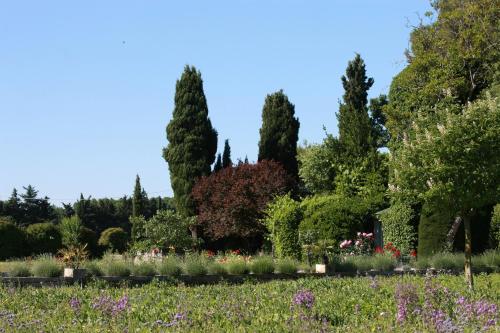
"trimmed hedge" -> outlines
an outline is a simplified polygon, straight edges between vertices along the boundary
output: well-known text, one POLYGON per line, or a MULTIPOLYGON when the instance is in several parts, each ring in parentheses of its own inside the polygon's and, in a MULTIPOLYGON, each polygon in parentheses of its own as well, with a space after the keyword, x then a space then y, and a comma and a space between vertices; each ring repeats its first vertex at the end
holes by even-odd
POLYGON ((121 228, 109 228, 104 230, 101 235, 98 244, 108 250, 115 251, 121 253, 125 251, 127 247, 128 237, 127 233, 121 228))
POLYGON ((16 257, 23 257, 25 254, 26 234, 23 230, 12 223, 3 221, 0 221, 0 260, 3 260, 16 257))
POLYGON ((390 242, 404 254, 408 254, 414 247, 416 240, 416 233, 411 223, 415 213, 411 206, 397 202, 379 216, 382 226, 384 243, 390 242))
POLYGON ((27 238, 30 254, 37 254, 48 253, 55 254, 58 250, 62 248, 62 238, 61 234, 59 230, 53 223, 48 222, 46 223, 38 223, 29 225, 26 229, 27 238))
POLYGON ((422 208, 418 232, 418 256, 423 257, 430 256, 440 252, 445 249, 447 235, 454 217, 447 207, 445 206, 434 208, 429 204, 425 203, 422 208))

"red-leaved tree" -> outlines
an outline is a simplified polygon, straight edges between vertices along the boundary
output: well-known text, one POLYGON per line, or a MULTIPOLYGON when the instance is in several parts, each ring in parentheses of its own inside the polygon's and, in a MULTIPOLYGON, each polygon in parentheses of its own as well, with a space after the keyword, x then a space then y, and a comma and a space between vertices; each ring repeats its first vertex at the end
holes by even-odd
POLYGON ((198 215, 197 221, 205 238, 215 241, 225 238, 250 239, 264 235, 265 228, 259 221, 267 204, 276 195, 284 194, 292 186, 291 179, 279 162, 263 160, 256 164, 241 164, 233 167, 229 167, 205 177, 200 178, 195 185, 192 192, 192 196, 197 205, 198 215))

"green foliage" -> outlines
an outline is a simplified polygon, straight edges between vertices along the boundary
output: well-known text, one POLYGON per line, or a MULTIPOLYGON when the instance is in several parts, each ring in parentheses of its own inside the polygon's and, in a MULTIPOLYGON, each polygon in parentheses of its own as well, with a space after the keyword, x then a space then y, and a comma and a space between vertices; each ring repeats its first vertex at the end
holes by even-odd
POLYGON ((489 250, 487 251, 486 251, 480 255, 473 258, 473 265, 476 266, 478 262, 480 267, 484 267, 486 272, 487 271, 500 273, 500 251, 496 250, 489 250))
MULTIPOLYGON (((135 217, 145 215, 145 210, 148 198, 145 190, 141 187, 139 175, 136 175, 134 190, 132 200, 132 216, 135 217)), ((135 231, 135 227, 132 223, 132 237, 134 237, 135 231)))
POLYGON ((180 80, 176 82, 175 105, 172 118, 167 127, 167 137, 169 144, 164 150, 163 155, 168 164, 169 168, 172 187, 177 210, 182 215, 186 217, 195 215, 195 206, 191 198, 191 190, 197 178, 211 173, 211 166, 214 161, 217 148, 217 131, 213 128, 208 115, 208 110, 201 74, 195 67, 186 66, 180 80))
POLYGON ((230 274, 235 275, 239 275, 246 274, 249 272, 249 268, 247 264, 244 259, 238 258, 231 258, 226 264, 227 272, 230 274))
POLYGON ((298 179, 297 152, 297 147, 298 133, 300 125, 298 118, 295 117, 295 108, 286 95, 281 90, 277 92, 266 96, 262 114, 262 126, 260 129, 260 136, 258 160, 273 160, 282 164, 285 169, 294 179, 298 179))
POLYGON ((222 168, 222 163, 221 154, 219 154, 221 153, 217 154, 217 158, 213 168, 213 172, 217 172, 221 170, 223 167, 222 168))
POLYGON ((215 261, 210 261, 207 266, 208 274, 213 275, 224 275, 228 273, 228 271, 225 265, 215 261))
POLYGON ((444 205, 437 208, 429 204, 424 204, 421 212, 418 233, 418 251, 417 251, 419 258, 433 255, 433 254, 438 253, 444 250, 446 245, 446 237, 454 217, 450 212, 450 209, 444 205))
POLYGON ((182 273, 182 268, 180 260, 175 256, 170 256, 168 257, 162 261, 159 267, 159 272, 161 275, 175 277, 180 276, 182 273))
POLYGON ((295 260, 286 258, 284 259, 279 259, 276 264, 276 269, 278 273, 285 274, 296 274, 298 269, 298 264, 295 260))
POLYGON ((500 204, 496 204, 493 211, 491 219, 490 234, 490 241, 492 245, 493 249, 494 248, 500 249, 500 204))
POLYGON ((430 259, 430 263, 432 267, 436 269, 455 270, 463 270, 464 266, 464 255, 459 253, 456 254, 444 252, 434 254, 430 259))
POLYGON ((157 274, 155 265, 149 262, 141 262, 132 266, 132 274, 135 276, 146 276, 151 277, 149 276, 154 276, 157 274))
POLYGON ((227 138, 225 141, 223 153, 222 158, 222 168, 230 167, 232 166, 231 153, 231 149, 229 145, 229 141, 227 138))
POLYGON ((31 276, 31 271, 29 265, 25 262, 15 262, 11 264, 10 264, 7 271, 9 276, 12 277, 27 277, 31 276))
POLYGON ((28 244, 31 253, 34 254, 50 253, 55 254, 62 246, 62 241, 61 234, 59 230, 54 224, 50 223, 37 223, 29 225, 26 229, 28 244))
POLYGON ((207 274, 207 263, 206 259, 202 256, 197 254, 190 254, 185 257, 185 271, 188 275, 193 276, 202 276, 207 274))
POLYGON ((151 218, 147 220, 142 217, 138 217, 131 219, 137 227, 134 241, 143 241, 143 246, 149 250, 155 247, 166 250, 170 247, 182 250, 188 249, 192 244, 192 239, 189 233, 189 227, 193 222, 193 218, 186 218, 171 210, 161 210, 151 218))
POLYGON ((102 269, 106 276, 127 277, 131 275, 131 264, 127 262, 119 260, 105 260, 107 261, 103 261, 103 264, 102 269))
POLYGON ((274 247, 274 253, 279 258, 284 258, 288 257, 298 259, 300 259, 301 249, 299 242, 299 235, 298 228, 302 217, 302 213, 300 203, 292 199, 289 193, 285 195, 276 197, 268 206, 265 212, 265 217, 263 221, 267 228, 270 234, 270 237, 274 247))
POLYGON ((69 217, 64 217, 60 223, 59 228, 62 238, 62 244, 67 247, 72 246, 76 246, 80 244, 80 239, 83 227, 83 225, 79 217, 75 215, 69 217))
POLYGON ((260 257, 255 257, 252 261, 250 267, 251 272, 254 274, 270 274, 274 273, 275 268, 275 264, 273 258, 268 256, 258 256, 260 257))
POLYGON ((25 247, 26 241, 26 235, 24 231, 12 223, 10 222, 0 221, 0 260, 4 260, 10 258, 16 257, 18 258, 24 256, 26 251, 25 247))
POLYGON ((103 276, 104 274, 103 270, 97 261, 88 261, 84 263, 83 268, 86 269, 89 276, 96 277, 103 276))
POLYGON ((110 228, 103 231, 99 239, 98 244, 104 248, 108 250, 115 251, 121 253, 125 251, 127 247, 128 237, 127 233, 121 228, 110 228))
POLYGON ((373 78, 367 78, 364 61, 357 53, 355 58, 349 62, 346 71, 346 75, 341 78, 345 92, 343 96, 343 102, 340 106, 337 116, 339 131, 339 140, 341 144, 350 156, 361 156, 370 150, 373 144, 371 136, 372 132, 371 127, 371 122, 367 108, 367 99, 368 91, 374 82, 373 78))
POLYGON ((42 257, 34 262, 32 269, 33 275, 36 277, 57 277, 61 276, 63 271, 61 266, 54 258, 50 257, 42 257))
POLYGON ((312 232, 320 236, 324 239, 334 240, 338 242, 345 239, 349 239, 354 237, 357 231, 363 230, 363 226, 370 220, 373 208, 362 199, 355 197, 350 198, 346 197, 340 197, 333 195, 316 195, 304 199, 301 204, 303 211, 303 219, 299 227, 300 233, 304 234, 308 232, 312 232))
POLYGON ((415 213, 410 205, 402 203, 395 203, 388 209, 378 216, 382 224, 384 243, 390 242, 404 254, 408 254, 411 250, 415 248, 416 236, 416 232, 411 223, 414 218, 415 213))
POLYGON ((98 243, 98 238, 96 233, 92 230, 88 228, 84 227, 80 229, 80 234, 78 240, 79 244, 86 246, 90 256, 96 256, 99 254, 98 243))

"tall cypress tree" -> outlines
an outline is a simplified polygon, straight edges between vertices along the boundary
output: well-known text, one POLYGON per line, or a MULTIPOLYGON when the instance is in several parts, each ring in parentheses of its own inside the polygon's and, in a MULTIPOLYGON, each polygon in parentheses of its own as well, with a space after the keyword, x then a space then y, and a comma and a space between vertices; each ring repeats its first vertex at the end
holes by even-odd
POLYGON ((132 200, 132 216, 136 217, 142 215, 144 215, 144 205, 145 201, 143 195, 144 193, 140 183, 140 179, 139 175, 136 175, 135 185, 132 200))
POLYGON ((218 155, 217 153, 217 158, 215 163, 214 165, 213 172, 217 172, 221 170, 223 167, 222 160, 220 152, 218 155))
POLYGON ((168 142, 168 146, 164 148, 163 155, 169 166, 170 176, 177 211, 185 216, 193 216, 195 212, 195 207, 191 197, 191 191, 197 178, 211 173, 211 166, 214 161, 217 148, 217 131, 213 128, 208 115, 208 109, 205 95, 203 89, 203 83, 200 72, 194 67, 186 66, 180 80, 176 82, 175 105, 173 116, 166 129, 168 142))
POLYGON ((298 133, 300 125, 298 118, 294 117, 295 113, 295 108, 286 95, 281 90, 266 97, 262 113, 262 126, 260 130, 260 136, 258 160, 274 160, 281 163, 285 169, 294 179, 298 179, 297 150, 298 133))
POLYGON ((355 58, 349 62, 346 71, 346 75, 341 78, 345 92, 343 96, 343 101, 340 106, 337 116, 339 129, 339 140, 349 155, 356 156, 362 156, 373 146, 371 122, 369 115, 368 116, 367 99, 368 91, 374 82, 373 78, 367 78, 366 74, 365 63, 358 53, 355 58))
POLYGON ((231 154, 231 150, 229 145, 229 141, 230 140, 226 139, 222 156, 222 168, 224 168, 232 166, 231 154))

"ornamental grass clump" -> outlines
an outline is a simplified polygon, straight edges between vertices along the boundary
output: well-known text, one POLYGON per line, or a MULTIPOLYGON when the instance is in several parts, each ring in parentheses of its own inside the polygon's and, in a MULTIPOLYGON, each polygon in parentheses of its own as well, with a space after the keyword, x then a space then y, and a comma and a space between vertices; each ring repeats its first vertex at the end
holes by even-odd
POLYGON ((335 270, 339 272, 348 273, 356 272, 357 270, 357 266, 354 257, 346 257, 345 259, 335 263, 335 270))
POLYGON ((273 259, 271 257, 267 256, 263 256, 253 259, 253 260, 250 265, 250 268, 253 274, 270 274, 274 273, 275 268, 275 264, 273 259))
POLYGON ((372 259, 372 268, 383 272, 392 271, 396 266, 396 260, 394 257, 387 255, 374 255, 372 259))
POLYGON ((133 266, 132 270, 132 274, 135 276, 145 276, 149 277, 154 276, 157 274, 156 270, 155 265, 149 262, 141 262, 133 266))
POLYGON ((297 268, 298 266, 296 261, 292 259, 280 259, 277 263, 276 267, 278 272, 282 274, 296 274, 297 272, 297 268))
POLYGON ((160 263, 159 268, 159 273, 164 276, 177 277, 181 275, 182 273, 182 269, 180 260, 175 256, 169 256, 160 263))
POLYGON ((13 262, 15 263, 11 263, 8 267, 8 271, 7 272, 10 277, 27 277, 31 276, 31 271, 29 265, 25 262, 13 262))
POLYGON ((103 263, 103 270, 106 276, 123 277, 127 277, 131 275, 131 273, 130 264, 124 261, 111 260, 103 263))
POLYGON ((431 265, 430 260, 428 257, 420 257, 411 264, 415 267, 414 268, 422 270, 424 269, 428 269, 431 265))
POLYGON ((54 258, 50 257, 43 257, 35 261, 33 265, 32 272, 35 277, 45 277, 49 278, 58 277, 62 275, 63 270, 61 266, 54 258))
POLYGON ((464 265, 464 254, 456 254, 448 253, 442 252, 444 253, 439 253, 434 255, 430 260, 431 266, 436 269, 453 270, 458 270, 463 269, 464 265))
POLYGON ((185 256, 184 268, 186 273, 191 276, 202 276, 207 274, 207 263, 205 258, 197 254, 190 254, 185 256))
POLYGON ((374 264, 374 257, 370 256, 354 256, 352 260, 353 260, 353 264, 355 265, 357 270, 361 272, 365 272, 370 270, 374 267, 373 262, 374 264))
POLYGON ((232 275, 239 275, 246 274, 249 272, 249 268, 245 260, 241 258, 234 258, 230 260, 229 260, 226 265, 228 273, 232 275))
POLYGON ((213 261, 208 264, 207 268, 210 275, 224 275, 228 273, 226 268, 225 265, 215 261, 213 261))
POLYGON ((83 266, 83 268, 87 270, 88 275, 95 277, 103 276, 104 273, 102 269, 97 261, 87 261, 83 266))
POLYGON ((500 251, 488 250, 480 255, 473 258, 473 263, 472 261, 473 266, 481 270, 491 272, 500 272, 500 251))

